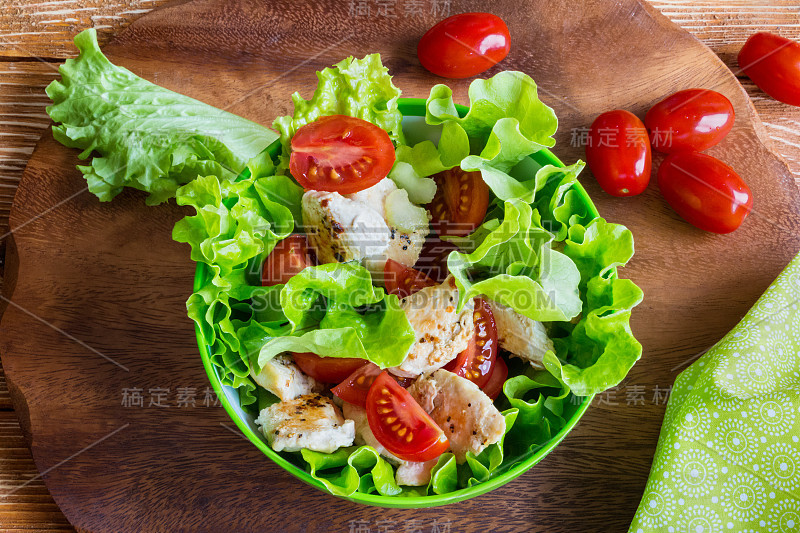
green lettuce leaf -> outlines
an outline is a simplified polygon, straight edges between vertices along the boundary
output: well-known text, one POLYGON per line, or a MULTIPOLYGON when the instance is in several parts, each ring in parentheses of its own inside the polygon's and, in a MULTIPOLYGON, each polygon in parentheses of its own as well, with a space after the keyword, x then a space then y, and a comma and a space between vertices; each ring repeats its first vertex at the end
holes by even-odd
MULTIPOLYGON (((256 296, 263 298, 273 290, 260 286, 260 264, 276 243, 294 230, 295 218, 293 212, 298 209, 302 189, 285 176, 261 176, 262 172, 257 172, 246 179, 234 182, 214 176, 199 177, 177 190, 176 199, 178 204, 192 206, 197 213, 177 222, 173 230, 173 239, 190 245, 192 260, 207 265, 210 274, 206 283, 187 299, 187 314, 198 326, 204 343, 208 345, 212 362, 221 369, 223 384, 238 388, 248 402, 256 400, 252 393, 255 387, 248 377, 253 347, 242 342, 239 330, 252 323, 250 300, 256 296), (243 302, 247 302, 245 314, 238 309, 243 302)), ((279 326, 286 318, 278 315, 275 321, 262 326, 271 335, 280 335, 287 328, 279 326)))
POLYGON ((397 146, 396 153, 396 162, 389 176, 400 187, 406 189, 412 202, 420 204, 428 204, 433 198, 436 191, 436 186, 433 179, 426 177, 459 165, 464 158, 469 154, 470 146, 469 138, 463 128, 453 121, 444 123, 439 141, 436 145, 430 140, 419 142, 412 147, 404 145, 397 146))
POLYGON ((324 357, 363 358, 371 361, 382 368, 397 366, 403 361, 415 339, 415 333, 401 307, 397 296, 386 294, 383 289, 373 286, 370 273, 358 263, 332 263, 307 268, 295 276, 281 289, 280 304, 284 315, 291 325, 291 330, 286 335, 269 339, 260 350, 258 357, 259 368, 273 357, 283 352, 311 352, 324 357))
POLYGON ((520 199, 531 203, 534 194, 533 183, 523 185, 509 175, 509 171, 526 157, 544 148, 553 146, 557 122, 554 112, 539 99, 536 85, 530 77, 520 72, 505 71, 485 80, 479 79, 472 82, 469 89, 470 109, 463 118, 459 116, 449 87, 440 84, 433 87, 426 102, 426 123, 442 126, 441 137, 435 145, 430 139, 411 146, 398 146, 396 156, 397 162, 390 175, 397 185, 406 189, 413 202, 428 203, 433 198, 435 187, 429 176, 456 166, 469 171, 479 171, 494 194, 501 200, 520 199))
POLYGON ((317 73, 318 85, 311 99, 305 101, 298 92, 292 95, 294 111, 292 116, 283 116, 276 119, 272 126, 279 131, 283 149, 279 166, 280 171, 288 168, 291 138, 298 129, 322 116, 335 115, 348 115, 371 122, 387 131, 391 139, 397 144, 405 144, 401 124, 402 116, 396 104, 401 91, 394 86, 387 68, 382 65, 379 54, 370 54, 361 59, 347 58, 333 66, 317 73))
POLYGON ((519 200, 506 200, 505 205, 505 218, 495 229, 486 235, 481 244, 471 253, 450 252, 447 262, 448 268, 453 275, 459 290, 459 308, 469 299, 479 295, 484 295, 493 300, 501 303, 534 320, 545 321, 568 321, 580 313, 582 305, 578 292, 580 273, 571 259, 562 253, 552 249, 553 235, 542 227, 538 213, 531 208, 529 204, 519 200))
POLYGON ((581 273, 581 291, 585 312, 566 338, 554 339, 560 357, 547 353, 543 362, 549 371, 560 378, 575 394, 586 396, 597 393, 619 384, 633 365, 641 356, 642 348, 633 335, 630 326, 631 309, 641 302, 643 293, 631 280, 617 278, 616 267, 624 266, 634 253, 632 234, 624 226, 608 223, 600 217, 583 226, 578 223, 570 227, 563 253, 574 261, 581 273))
POLYGON ((165 89, 139 77, 124 68, 113 65, 100 51, 94 29, 87 29, 76 36, 75 43, 81 53, 77 58, 67 60, 59 69, 62 79, 51 83, 45 91, 54 103, 46 110, 56 124, 53 128, 54 138, 66 146, 84 150, 79 156, 84 159, 96 154, 88 166, 78 165, 87 181, 89 190, 102 201, 109 201, 127 186, 148 192, 147 204, 159 204, 174 196, 178 187, 201 175, 215 175, 225 179, 234 179, 249 161, 278 137, 275 133, 264 127, 196 100, 165 89))

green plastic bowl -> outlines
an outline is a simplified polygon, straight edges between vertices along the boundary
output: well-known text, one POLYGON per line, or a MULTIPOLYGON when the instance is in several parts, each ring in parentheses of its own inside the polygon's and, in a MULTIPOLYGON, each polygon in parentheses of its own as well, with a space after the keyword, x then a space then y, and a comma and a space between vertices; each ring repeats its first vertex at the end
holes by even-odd
MULTIPOLYGON (((583 398, 583 402, 561 430, 548 442, 528 457, 499 474, 480 484, 441 495, 433 495, 422 497, 391 496, 357 493, 342 498, 350 501, 374 506, 396 508, 421 508, 437 506, 458 502, 483 494, 509 482, 524 473, 548 455, 576 425, 591 403, 593 396, 583 398)), ((217 367, 211 362, 207 345, 203 343, 200 328, 196 326, 196 335, 203 364, 211 384, 227 413, 242 433, 260 450, 278 465, 300 480, 328 494, 328 490, 308 473, 271 449, 254 422, 254 417, 242 410, 236 389, 221 384, 217 367)), ((424 125, 425 99, 400 98, 399 108, 404 117, 404 133, 413 142, 418 142, 427 138, 436 141, 438 136, 435 127, 424 125)), ((563 163, 548 150, 544 149, 532 155, 513 169, 512 174, 533 172, 548 164, 563 167, 563 163)), ((194 280, 194 291, 201 289, 210 278, 210 271, 204 263, 198 263, 194 280)), ((587 210, 594 218, 600 215, 581 185, 576 182, 574 187, 587 210)), ((273 159, 280 155, 281 147, 279 141, 275 141, 266 149, 273 159)), ((464 106, 455 106, 463 117, 469 109, 464 106)), ((249 170, 245 170, 239 178, 249 177, 249 170)))

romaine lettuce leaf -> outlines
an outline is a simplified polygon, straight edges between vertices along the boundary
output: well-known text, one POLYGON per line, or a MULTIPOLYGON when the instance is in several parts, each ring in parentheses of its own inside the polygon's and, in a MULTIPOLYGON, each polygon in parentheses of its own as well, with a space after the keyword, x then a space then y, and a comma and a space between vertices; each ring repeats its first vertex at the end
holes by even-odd
POLYGON ((380 54, 370 54, 361 59, 347 58, 333 66, 317 73, 318 85, 311 99, 305 101, 298 92, 292 95, 294 107, 293 115, 279 117, 273 122, 273 127, 280 132, 280 138, 283 149, 278 171, 288 168, 291 138, 298 129, 322 116, 335 115, 348 115, 371 122, 387 131, 391 139, 397 144, 405 144, 401 124, 402 116, 396 104, 401 92, 393 84, 387 68, 381 63, 380 54))
POLYGON ((278 137, 275 133, 260 125, 146 81, 124 68, 112 64, 100 51, 94 29, 87 29, 76 36, 75 43, 81 53, 77 58, 68 60, 58 69, 63 79, 51 83, 45 91, 54 103, 46 110, 56 124, 53 128, 54 139, 69 147, 82 149, 81 158, 86 159, 96 152, 89 166, 78 165, 87 181, 89 189, 102 201, 109 201, 127 186, 148 192, 147 204, 159 204, 174 196, 178 187, 200 175, 215 175, 225 179, 234 179, 248 161, 278 137))

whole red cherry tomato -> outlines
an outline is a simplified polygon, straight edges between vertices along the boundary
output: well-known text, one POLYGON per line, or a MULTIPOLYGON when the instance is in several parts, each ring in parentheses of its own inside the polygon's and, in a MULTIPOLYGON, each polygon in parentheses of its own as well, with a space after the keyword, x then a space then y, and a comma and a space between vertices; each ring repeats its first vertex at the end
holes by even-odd
POLYGON ((690 152, 680 152, 668 156, 661 165, 658 172, 658 184, 662 194, 671 207, 682 217, 694 226, 706 231, 718 233, 730 233, 739 227, 752 209, 753 199, 749 188, 732 168, 717 159, 702 153, 690 152))
POLYGON ((597 117, 590 128, 586 152, 587 162, 591 171, 604 191, 618 197, 638 195, 644 191, 649 183, 652 165, 650 143, 646 128, 639 118, 626 110, 615 110, 604 113, 597 117))
POLYGON ((448 78, 464 78, 474 76, 490 68, 507 56, 510 49, 510 37, 508 28, 500 17, 487 13, 462 13, 442 20, 425 33, 418 43, 417 51, 419 59, 424 68, 437 75, 448 78))
POLYGON ((738 55, 738 62, 740 67, 749 78, 762 90, 777 100, 795 106, 800 106, 800 44, 780 36, 764 32, 760 32, 753 35, 748 39, 738 55))
POLYGON ((670 153, 681 151, 703 151, 717 144, 726 136, 733 126, 735 114, 732 104, 723 94, 707 89, 688 89, 676 93, 655 104, 647 113, 644 122, 650 135, 652 147, 659 152, 670 153))

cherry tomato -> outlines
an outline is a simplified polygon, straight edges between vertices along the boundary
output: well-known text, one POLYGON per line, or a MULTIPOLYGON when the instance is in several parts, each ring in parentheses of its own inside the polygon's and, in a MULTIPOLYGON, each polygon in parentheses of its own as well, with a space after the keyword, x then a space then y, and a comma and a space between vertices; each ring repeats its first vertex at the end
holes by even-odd
POLYGON ((740 67, 749 78, 761 89, 775 99, 794 106, 800 106, 800 45, 796 42, 777 35, 764 32, 760 32, 753 35, 748 39, 738 55, 738 62, 740 67))
POLYGON ((510 51, 510 37, 508 28, 502 19, 489 13, 463 13, 446 18, 435 25, 425 33, 418 43, 417 52, 422 66, 434 74, 448 78, 464 78, 474 76, 490 68, 505 58, 510 51))
POLYGON ((354 193, 372 186, 385 177, 391 169, 395 160, 395 150, 387 132, 375 125, 362 119, 342 115, 322 116, 298 129, 291 141, 290 172, 300 185, 307 189, 337 192, 344 194, 354 193))
POLYGON ((384 275, 384 281, 387 293, 396 295, 401 299, 414 293, 425 287, 431 286, 436 284, 436 282, 420 271, 407 267, 396 261, 389 259, 385 262, 384 275))
POLYGON ((471 381, 483 390, 494 370, 498 351, 497 330, 491 309, 487 301, 481 298, 475 298, 474 303, 473 321, 475 328, 475 332, 467 348, 458 355, 454 360, 447 364, 444 368, 471 381))
POLYGON ((494 401, 502 391, 503 386, 508 377, 508 368, 506 363, 502 357, 498 355, 496 361, 495 367, 487 383, 483 388, 484 393, 494 401))
POLYGON ((459 248, 450 242, 444 241, 432 233, 427 236, 415 268, 440 284, 449 274, 447 266, 447 258, 452 251, 459 251, 459 248))
POLYGON ((431 213, 433 229, 441 236, 465 236, 472 232, 476 227, 482 223, 487 211, 490 198, 490 192, 479 171, 466 172, 459 167, 455 167, 437 174, 433 178, 437 186, 437 190, 432 201, 428 206, 431 213))
MULTIPOLYGON (((368 362, 364 365, 359 367, 351 374, 343 379, 340 384, 330 390, 342 400, 364 407, 368 391, 377 376, 381 373, 381 369, 373 363, 368 362)), ((407 388, 415 379, 395 376, 390 374, 398 383, 401 387, 407 388)))
POLYGON ((339 384, 331 389, 332 393, 343 400, 356 405, 364 406, 366 402, 367 394, 376 377, 381 373, 381 369, 373 363, 369 363, 356 370, 339 384))
POLYGON ((374 381, 367 394, 366 409, 369 426, 378 442, 388 451, 401 459, 409 461, 422 462, 436 458, 449 448, 449 442, 443 431, 430 416, 422 408, 411 395, 389 376, 388 372, 383 371, 374 381))
POLYGON ((717 144, 726 136, 733 126, 735 114, 732 104, 725 96, 715 91, 704 89, 688 89, 676 93, 655 104, 646 115, 644 123, 649 133, 653 149, 666 153, 672 153, 680 151, 703 151, 717 144))
POLYGON ((704 154, 693 152, 682 152, 668 156, 661 165, 658 172, 658 184, 662 194, 671 207, 682 217, 690 223, 703 230, 718 233, 730 233, 739 227, 752 209, 753 199, 749 188, 732 168, 717 159, 704 154))
POLYGON ((596 118, 590 129, 586 151, 587 163, 602 189, 610 195, 621 197, 638 195, 644 191, 649 183, 652 165, 650 142, 645 126, 636 116, 626 110, 614 110, 602 114, 596 118))
POLYGON ((286 283, 292 277, 308 266, 312 266, 316 264, 311 253, 309 252, 306 237, 302 235, 292 235, 278 242, 272 251, 265 260, 262 269, 262 286, 270 286, 286 283))
POLYGON ((366 359, 354 358, 322 357, 312 353, 293 353, 294 361, 297 365, 304 373, 321 382, 326 383, 339 383, 346 379, 355 371, 368 363, 366 359))

